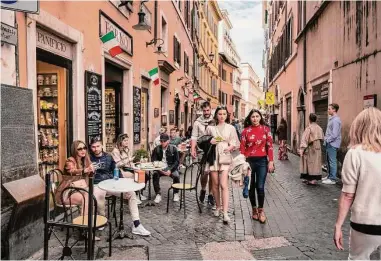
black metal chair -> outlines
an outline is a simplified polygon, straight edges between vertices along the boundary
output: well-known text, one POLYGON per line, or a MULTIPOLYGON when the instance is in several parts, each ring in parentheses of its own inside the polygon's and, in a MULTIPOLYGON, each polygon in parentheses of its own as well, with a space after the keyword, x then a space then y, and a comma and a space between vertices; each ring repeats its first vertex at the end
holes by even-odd
POLYGON ((184 203, 184 219, 186 216, 186 203, 185 191, 190 191, 195 190, 197 204, 199 209, 199 213, 203 213, 202 212, 198 197, 198 191, 197 186, 200 176, 202 173, 202 166, 200 162, 195 162, 193 163, 187 167, 184 173, 183 182, 181 182, 176 184, 172 184, 170 188, 168 189, 167 204, 167 214, 169 211, 169 195, 171 190, 173 189, 177 189, 181 191, 180 206, 180 211, 184 203))
MULTIPOLYGON (((70 222, 75 225, 80 225, 88 227, 88 215, 82 215, 80 214, 76 217, 73 216, 71 198, 72 194, 78 193, 80 194, 84 202, 90 198, 89 192, 86 189, 74 187, 67 187, 62 191, 61 195, 61 199, 63 206, 65 212, 69 212, 70 216, 67 217, 71 219, 67 222, 70 222), (66 193, 70 203, 66 204, 63 199, 63 198, 66 193)), ((92 228, 93 230, 92 249, 96 248, 95 247, 95 231, 108 225, 109 227, 109 234, 108 238, 109 246, 109 256, 111 256, 112 250, 111 248, 112 244, 112 226, 110 221, 105 217, 97 214, 93 216, 93 221, 94 223, 92 228)), ((65 244, 63 253, 62 258, 68 255, 65 255, 65 247, 66 249, 70 248, 70 251, 67 250, 66 254, 70 252, 71 257, 71 248, 77 244, 78 240, 69 248, 68 244, 70 236, 69 229, 67 229, 65 244)), ((94 213, 97 213, 97 201, 94 195, 91 195, 92 202, 88 203, 93 205, 94 213)), ((87 251, 87 234, 85 238, 86 238, 85 251, 87 251)), ((79 228, 80 232, 86 231, 86 229, 80 229, 79 228)))

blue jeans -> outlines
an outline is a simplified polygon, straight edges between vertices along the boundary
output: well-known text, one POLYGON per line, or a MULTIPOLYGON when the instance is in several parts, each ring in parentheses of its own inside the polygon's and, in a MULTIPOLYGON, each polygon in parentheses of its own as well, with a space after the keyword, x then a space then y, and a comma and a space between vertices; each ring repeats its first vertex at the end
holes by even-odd
POLYGON ((328 176, 327 178, 331 180, 336 181, 337 171, 337 152, 338 148, 336 148, 327 143, 326 146, 327 164, 328 172, 328 176))
POLYGON ((268 170, 268 163, 266 155, 265 157, 250 157, 246 159, 246 160, 250 165, 252 171, 251 175, 251 179, 249 195, 250 200, 252 207, 256 207, 257 206, 256 201, 256 193, 258 197, 258 206, 259 208, 263 208, 265 196, 265 190, 264 188, 268 170))

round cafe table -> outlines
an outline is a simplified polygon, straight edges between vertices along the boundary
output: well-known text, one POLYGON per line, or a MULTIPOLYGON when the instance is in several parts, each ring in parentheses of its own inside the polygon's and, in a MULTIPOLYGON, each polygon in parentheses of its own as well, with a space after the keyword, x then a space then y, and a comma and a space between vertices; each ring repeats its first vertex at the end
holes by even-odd
MULTIPOLYGON (((151 183, 153 172, 165 169, 167 166, 154 167, 152 162, 152 166, 141 166, 140 162, 139 164, 135 164, 134 168, 140 170, 148 172, 149 176, 149 184, 148 189, 149 191, 148 200, 146 204, 143 206, 152 206, 156 205, 152 202, 151 187, 151 183)), ((150 164, 150 162, 146 163, 142 163, 145 164, 150 164)))
POLYGON ((98 186, 101 189, 112 194, 114 194, 121 193, 120 200, 120 222, 118 230, 116 231, 117 235, 116 239, 117 238, 123 238, 129 234, 124 230, 124 221, 123 216, 124 212, 123 201, 123 193, 139 191, 145 187, 145 183, 137 183, 131 178, 120 178, 117 180, 111 179, 105 180, 99 183, 98 186))

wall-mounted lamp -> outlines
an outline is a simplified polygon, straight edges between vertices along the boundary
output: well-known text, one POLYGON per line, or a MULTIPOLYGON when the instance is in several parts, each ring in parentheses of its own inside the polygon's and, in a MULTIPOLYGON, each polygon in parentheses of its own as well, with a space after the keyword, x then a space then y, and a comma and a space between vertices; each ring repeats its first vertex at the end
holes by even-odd
POLYGON ((164 52, 162 51, 162 47, 164 43, 164 40, 160 38, 153 38, 155 39, 150 40, 152 41, 146 42, 146 47, 150 46, 148 45, 154 45, 152 44, 156 45, 159 40, 161 42, 157 48, 157 50, 153 53, 159 54, 163 54, 164 52))
MULTIPOLYGON (((209 57, 210 62, 211 64, 214 58, 214 54, 212 52, 211 54, 210 52, 209 57)), ((205 61, 202 61, 199 65, 199 66, 203 66, 208 64, 209 62, 205 61)))
POLYGON ((133 29, 138 30, 150 30, 151 28, 145 21, 145 15, 146 15, 143 11, 143 4, 144 2, 148 2, 148 0, 142 0, 140 6, 140 11, 138 13, 139 21, 137 25, 132 26, 133 29))

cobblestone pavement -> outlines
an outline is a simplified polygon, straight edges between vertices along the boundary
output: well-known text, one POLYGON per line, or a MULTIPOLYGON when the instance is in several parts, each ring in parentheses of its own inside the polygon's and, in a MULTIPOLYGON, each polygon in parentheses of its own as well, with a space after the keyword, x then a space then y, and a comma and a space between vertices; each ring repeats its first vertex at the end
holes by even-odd
MULTIPOLYGON (((268 175, 266 186, 266 196, 265 209, 268 219, 266 224, 255 223, 250 217, 251 209, 249 201, 243 198, 241 189, 230 186, 230 200, 229 211, 232 221, 229 225, 224 225, 221 218, 214 217, 211 209, 206 206, 202 206, 203 213, 199 215, 194 192, 187 192, 187 215, 184 219, 183 210, 179 211, 179 204, 170 201, 169 214, 166 213, 167 191, 172 179, 164 177, 161 180, 163 199, 159 205, 148 207, 139 207, 141 223, 153 234, 149 237, 136 236, 132 239, 114 240, 113 258, 131 259, 131 255, 140 259, 255 259, 347 259, 348 251, 336 251, 332 238, 333 228, 337 213, 338 198, 340 194, 341 185, 321 185, 313 187, 301 183, 298 170, 299 158, 294 155, 289 155, 289 161, 275 161, 276 169, 275 176, 268 175)), ((104 231, 99 234, 102 240, 97 242, 98 252, 98 258, 107 258, 107 244, 105 240, 108 231, 104 231)), ((344 226, 345 247, 347 248, 349 226, 348 221, 344 226)), ((132 225, 128 211, 125 215, 125 224, 132 225)), ((52 249, 57 248, 58 243, 52 238, 50 245, 52 249)), ((38 252, 33 258, 40 259, 42 252, 38 252)))

